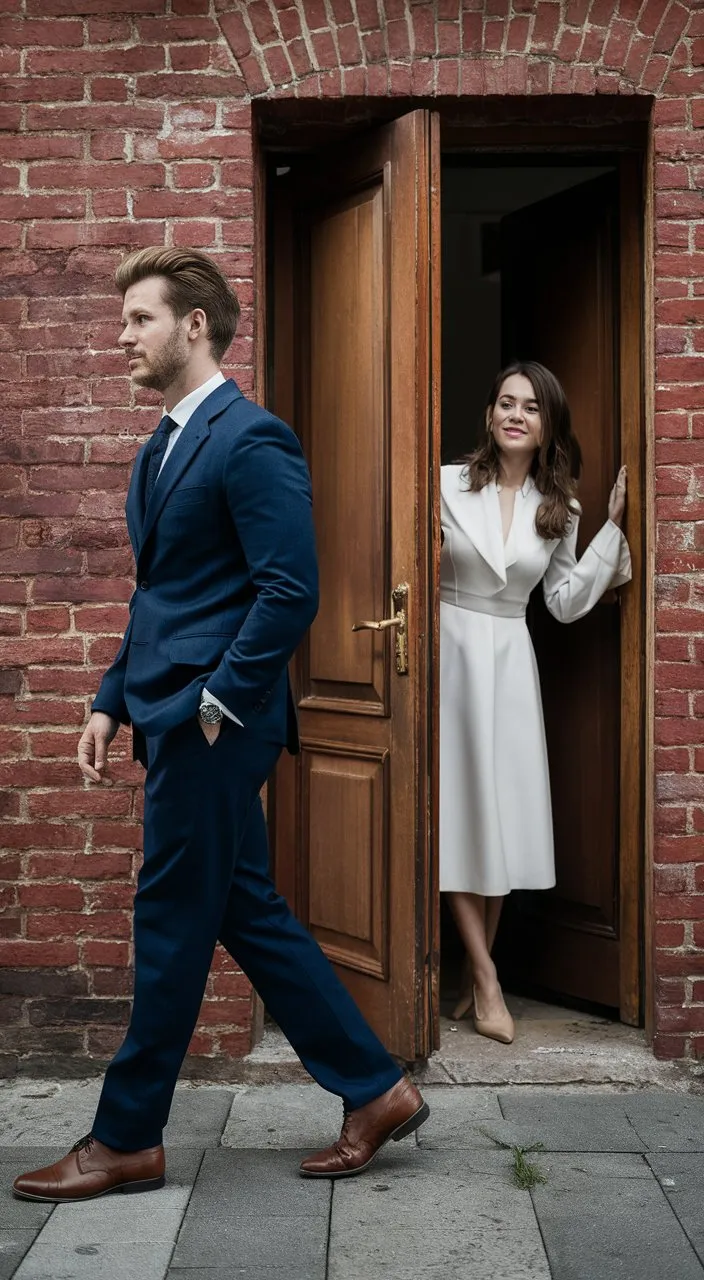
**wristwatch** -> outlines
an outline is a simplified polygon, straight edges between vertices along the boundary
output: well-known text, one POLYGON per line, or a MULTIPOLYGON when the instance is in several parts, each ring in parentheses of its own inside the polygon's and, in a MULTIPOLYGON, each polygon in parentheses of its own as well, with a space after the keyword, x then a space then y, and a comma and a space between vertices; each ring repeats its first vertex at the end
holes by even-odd
POLYGON ((223 711, 217 704, 202 700, 199 706, 198 714, 203 723, 212 725, 221 723, 223 716, 223 711))

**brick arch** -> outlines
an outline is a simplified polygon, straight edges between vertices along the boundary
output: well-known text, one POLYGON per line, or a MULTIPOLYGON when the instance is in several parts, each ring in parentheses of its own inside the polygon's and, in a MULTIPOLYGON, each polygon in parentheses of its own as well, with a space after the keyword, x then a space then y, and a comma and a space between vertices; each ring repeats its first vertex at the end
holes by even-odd
POLYGON ((219 22, 252 97, 324 97, 349 96, 592 93, 673 95, 687 91, 695 62, 688 30, 697 18, 693 5, 671 0, 555 0, 430 0, 426 3, 407 0, 220 0, 219 22))

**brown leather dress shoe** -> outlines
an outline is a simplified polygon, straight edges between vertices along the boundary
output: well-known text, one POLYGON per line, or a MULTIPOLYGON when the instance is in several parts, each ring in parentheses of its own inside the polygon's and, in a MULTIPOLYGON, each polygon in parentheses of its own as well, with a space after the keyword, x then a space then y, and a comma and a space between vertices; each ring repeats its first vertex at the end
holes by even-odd
POLYGON ((356 1175, 369 1167, 383 1145, 389 1140, 398 1141, 414 1132, 429 1116, 429 1108, 419 1091, 411 1081, 404 1077, 392 1088, 368 1104, 346 1114, 340 1137, 332 1146, 303 1160, 300 1167, 301 1175, 306 1177, 335 1178, 356 1175))
POLYGON ((33 1200, 57 1202, 71 1202, 92 1199, 117 1190, 127 1193, 153 1190, 164 1186, 165 1159, 162 1145, 139 1151, 127 1152, 110 1149, 90 1134, 76 1143, 66 1157, 51 1166, 21 1175, 14 1181, 13 1190, 16 1197, 33 1200))

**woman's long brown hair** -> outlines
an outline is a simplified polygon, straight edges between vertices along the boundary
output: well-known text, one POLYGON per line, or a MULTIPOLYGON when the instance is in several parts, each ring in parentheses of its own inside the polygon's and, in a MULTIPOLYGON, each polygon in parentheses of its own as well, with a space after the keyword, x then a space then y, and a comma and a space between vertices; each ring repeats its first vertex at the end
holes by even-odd
POLYGON ((531 475, 543 500, 536 514, 536 532, 545 540, 561 539, 568 533, 574 509, 576 484, 581 468, 581 452, 576 438, 572 431, 569 407, 562 387, 557 378, 544 366, 534 361, 515 361, 499 372, 487 400, 485 414, 486 434, 484 442, 470 454, 459 460, 466 465, 463 474, 471 491, 480 490, 492 481, 498 481, 501 473, 501 456, 491 428, 491 419, 504 382, 513 375, 521 375, 530 380, 539 409, 542 427, 542 440, 531 465, 531 475))

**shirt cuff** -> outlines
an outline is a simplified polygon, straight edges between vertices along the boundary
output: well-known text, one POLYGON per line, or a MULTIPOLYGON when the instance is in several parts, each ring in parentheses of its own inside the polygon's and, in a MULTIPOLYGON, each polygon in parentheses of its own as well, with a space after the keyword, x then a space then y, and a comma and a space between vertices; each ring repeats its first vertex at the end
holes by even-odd
POLYGON ((211 694, 205 687, 201 695, 203 701, 209 704, 218 706, 222 710, 223 714, 240 726, 244 728, 242 721, 237 718, 223 703, 211 694))

